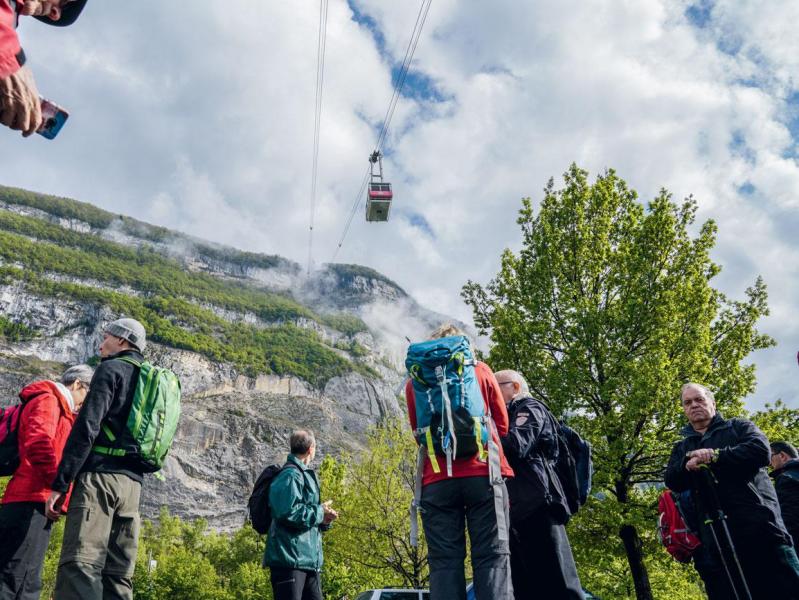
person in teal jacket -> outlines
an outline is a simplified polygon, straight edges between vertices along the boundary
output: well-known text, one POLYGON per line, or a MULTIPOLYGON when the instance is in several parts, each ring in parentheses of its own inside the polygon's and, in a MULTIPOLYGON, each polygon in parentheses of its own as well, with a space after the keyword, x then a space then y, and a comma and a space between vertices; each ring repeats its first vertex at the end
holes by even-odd
POLYGON ((270 568, 274 600, 322 600, 320 574, 323 562, 321 533, 339 516, 331 507, 332 501, 321 502, 319 483, 315 472, 308 467, 315 455, 316 445, 313 433, 309 430, 298 430, 290 435, 290 453, 283 469, 272 481, 269 491, 269 503, 272 520, 268 534, 264 564, 270 568))

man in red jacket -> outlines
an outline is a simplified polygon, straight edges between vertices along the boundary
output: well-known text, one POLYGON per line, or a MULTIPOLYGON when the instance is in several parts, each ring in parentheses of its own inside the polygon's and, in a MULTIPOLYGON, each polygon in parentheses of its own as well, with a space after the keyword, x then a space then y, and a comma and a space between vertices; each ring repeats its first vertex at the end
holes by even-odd
POLYGON ((26 15, 33 16, 48 24, 63 26, 68 25, 76 20, 87 0, 0 0, 0 123, 13 129, 22 131, 24 136, 29 136, 41 126, 42 118, 39 94, 32 73, 25 65, 25 54, 21 47, 15 31, 18 15, 26 15))
POLYGON ((7 486, 0 505, 0 600, 38 600, 41 588, 41 569, 49 540, 51 522, 45 515, 44 506, 51 493, 50 484, 55 477, 65 444, 72 427, 75 415, 85 399, 93 373, 93 369, 85 364, 66 369, 59 382, 41 381, 30 384, 19 393, 23 405, 18 427, 20 464, 7 486))
MULTIPOLYGON (((430 458, 424 453, 420 510, 428 548, 431 600, 466 600, 466 585, 464 567, 466 544, 464 525, 468 525, 475 592, 478 600, 513 600, 509 554, 508 531, 508 497, 504 482, 497 483, 502 495, 499 508, 489 474, 489 464, 478 455, 453 459, 452 464, 452 476, 448 476, 445 456, 434 455, 439 467, 434 469, 430 458)), ((490 413, 496 426, 491 428, 491 435, 499 455, 501 478, 513 477, 513 473, 503 453, 499 437, 507 435, 509 428, 508 416, 501 390, 492 371, 485 363, 477 362, 474 369, 486 408, 486 414, 490 413)), ((406 398, 410 423, 413 431, 417 431, 416 400, 411 380, 406 384, 406 398)), ((465 334, 451 324, 444 324, 430 334, 430 340, 465 334)))

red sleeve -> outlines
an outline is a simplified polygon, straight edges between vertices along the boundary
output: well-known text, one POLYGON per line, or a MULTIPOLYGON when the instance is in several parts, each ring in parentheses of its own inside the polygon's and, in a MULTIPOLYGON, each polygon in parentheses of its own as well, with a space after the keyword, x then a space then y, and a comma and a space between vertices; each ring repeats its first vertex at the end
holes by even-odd
POLYGON ((15 29, 15 24, 16 16, 10 5, 9 0, 0 0, 0 78, 4 78, 16 72, 20 67, 17 59, 17 55, 20 51, 20 44, 15 29))
POLYGON ((415 432, 417 426, 415 403, 415 396, 412 383, 410 379, 407 380, 405 388, 406 401, 411 429, 415 432))
POLYGON ((40 394, 29 401, 24 408, 23 419, 20 425, 20 447, 21 453, 31 464, 34 472, 41 476, 41 480, 49 484, 54 478, 58 467, 54 445, 57 425, 60 414, 60 407, 58 401, 50 394, 40 394))
POLYGON ((491 369, 484 363, 478 363, 476 367, 481 390, 490 410, 493 419, 496 425, 499 436, 502 437, 506 436, 509 430, 509 420, 506 408, 499 385, 491 369))

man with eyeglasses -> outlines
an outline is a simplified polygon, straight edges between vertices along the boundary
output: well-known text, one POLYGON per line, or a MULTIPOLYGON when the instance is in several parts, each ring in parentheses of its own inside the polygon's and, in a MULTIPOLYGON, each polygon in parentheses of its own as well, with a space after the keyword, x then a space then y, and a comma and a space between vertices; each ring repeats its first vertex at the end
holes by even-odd
POLYGON ((689 423, 681 431, 683 439, 675 444, 665 474, 667 488, 677 492, 690 490, 700 517, 699 536, 703 544, 694 558, 694 564, 703 580, 710 600, 724 600, 737 597, 747 597, 744 587, 748 587, 752 600, 799 600, 799 561, 783 522, 775 490, 765 470, 770 458, 769 441, 753 422, 740 418, 725 419, 717 412, 714 393, 703 385, 691 382, 681 386, 681 405, 689 423), (742 582, 738 565, 744 574, 742 582), (726 536, 727 529, 732 542, 726 536))
POLYGON ((58 382, 48 380, 35 382, 23 388, 19 395, 22 403, 19 410, 17 433, 20 462, 5 491, 0 508, 0 600, 38 600, 41 589, 41 571, 50 537, 52 521, 45 516, 45 503, 51 492, 49 484, 53 479, 76 415, 86 397, 94 370, 86 365, 77 365, 66 370, 58 382))
POLYGON ((541 597, 550 600, 583 600, 584 596, 563 520, 555 519, 555 513, 567 517, 570 513, 564 494, 550 463, 557 451, 557 424, 544 404, 532 398, 527 382, 521 374, 513 370, 502 370, 496 374, 509 417, 509 430, 502 440, 503 449, 516 476, 507 485, 510 501, 510 541, 512 581, 516 600, 541 597))
POLYGON ((15 30, 19 15, 32 16, 45 23, 57 26, 71 25, 79 16, 87 0, 0 0, 0 123, 21 132, 26 137, 37 131, 42 124, 42 116, 40 98, 32 72, 25 66, 26 58, 15 30))

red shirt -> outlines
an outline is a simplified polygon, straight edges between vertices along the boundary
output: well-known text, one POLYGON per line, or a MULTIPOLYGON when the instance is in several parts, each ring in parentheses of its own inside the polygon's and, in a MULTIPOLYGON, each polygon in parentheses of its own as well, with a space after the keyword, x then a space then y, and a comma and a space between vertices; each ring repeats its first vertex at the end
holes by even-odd
MULTIPOLYGON (((63 449, 74 422, 74 415, 67 402, 53 381, 39 381, 25 387, 20 393, 20 398, 25 402, 20 418, 18 433, 20 465, 10 480, 2 499, 3 504, 14 502, 44 502, 49 498, 51 491, 50 486, 56 475, 58 465, 62 457, 63 449)), ((62 509, 67 510, 69 493, 62 509)))
POLYGON ((4 78, 16 72, 19 68, 17 55, 20 51, 20 44, 15 30, 16 16, 8 0, 0 0, 0 78, 4 78))
MULTIPOLYGON (((499 449, 502 475, 512 478, 514 474, 505 457, 497 432, 504 437, 509 431, 509 423, 507 411, 500 388, 492 371, 485 363, 479 362, 475 366, 475 371, 486 406, 486 411, 490 410, 491 415, 496 425, 492 430, 492 436, 499 449)), ((488 476, 488 465, 476 456, 467 458, 455 459, 452 465, 453 477, 488 476)), ((423 486, 439 481, 448 479, 446 468, 446 457, 436 456, 440 469, 439 473, 434 472, 430 461, 426 456, 424 461, 423 478, 423 486)), ((414 390, 410 379, 406 384, 406 396, 410 425, 414 432, 417 428, 414 390)))

